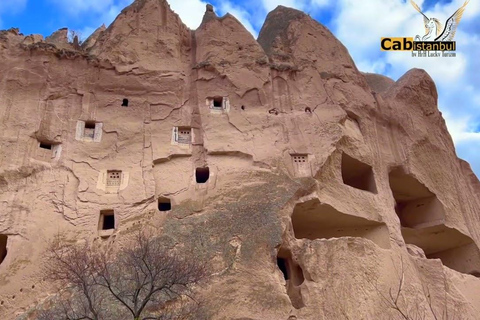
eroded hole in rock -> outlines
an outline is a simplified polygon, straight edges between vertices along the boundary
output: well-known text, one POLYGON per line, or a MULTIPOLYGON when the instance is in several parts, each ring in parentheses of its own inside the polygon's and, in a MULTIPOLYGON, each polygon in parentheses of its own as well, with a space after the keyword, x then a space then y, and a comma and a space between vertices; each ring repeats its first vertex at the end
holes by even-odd
POLYGON ((312 112, 310 107, 306 107, 305 110, 306 113, 312 113, 312 112))
POLYGON ((170 211, 171 209, 172 208, 170 199, 162 197, 158 199, 158 210, 161 211, 170 211))
POLYGON ((100 213, 99 230, 110 230, 115 229, 115 219, 114 210, 102 210, 100 213))
POLYGON ((205 167, 201 168, 197 168, 195 174, 197 183, 202 184, 206 183, 209 179, 210 171, 209 172, 209 167, 205 167))
POLYGON ((242 105, 241 108, 241 110, 245 110, 245 106, 242 105))
POLYGON ((278 115, 279 113, 278 109, 274 108, 272 109, 271 109, 268 111, 270 115, 271 114, 278 115))
POLYGON ((342 153, 342 160, 341 167, 342 177, 344 184, 348 185, 355 188, 373 193, 377 193, 377 190, 373 170, 371 166, 360 161, 352 157, 345 153, 342 153))
POLYGON ((125 98, 124 98, 122 102, 122 106, 124 107, 128 107, 129 105, 129 100, 125 98))
POLYGON ((292 219, 294 234, 297 239, 308 239, 312 240, 319 239, 325 239, 347 237, 357 237, 369 239, 378 245, 383 248, 389 248, 389 235, 385 224, 383 223, 352 215, 343 213, 339 211, 327 204, 323 204, 316 198, 311 200, 297 204, 294 208, 292 219))
POLYGON ((445 226, 445 209, 434 193, 433 193, 423 184, 414 177, 401 168, 396 168, 389 173, 389 181, 393 196, 395 200, 395 210, 399 218, 402 228, 402 234, 406 243, 415 245, 419 247, 424 251, 427 258, 432 259, 440 259, 444 265, 459 272, 468 273, 479 270, 480 266, 480 252, 478 248, 471 238, 458 230, 445 226))
POLYGON ((290 250, 280 249, 277 255, 277 265, 286 281, 286 285, 287 293, 290 299, 293 306, 297 309, 304 307, 303 299, 302 298, 300 285, 304 282, 304 277, 302 268, 293 260, 290 250))
POLYGON ((286 280, 289 280, 289 277, 287 269, 287 260, 283 258, 279 257, 277 257, 277 265, 281 271, 284 276, 285 281, 286 280))
POLYGON ((0 233, 0 266, 5 259, 7 255, 7 246, 8 236, 6 235, 1 235, 0 233))

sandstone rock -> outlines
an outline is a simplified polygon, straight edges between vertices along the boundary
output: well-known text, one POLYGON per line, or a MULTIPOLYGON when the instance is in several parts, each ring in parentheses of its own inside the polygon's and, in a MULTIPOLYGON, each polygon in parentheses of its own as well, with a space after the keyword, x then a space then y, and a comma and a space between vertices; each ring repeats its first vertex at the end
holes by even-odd
POLYGON ((401 288, 403 310, 425 310, 425 320, 447 312, 466 319, 476 319, 480 305, 480 256, 478 245, 480 238, 480 183, 466 162, 459 160, 437 104, 436 86, 424 70, 411 70, 396 82, 378 75, 360 73, 343 45, 327 29, 300 11, 280 6, 268 15, 257 42, 233 16, 217 17, 210 5, 198 30, 189 30, 163 0, 136 0, 105 30, 100 29, 77 51, 65 44, 66 30, 42 43, 21 35, 18 30, 0 31, 0 319, 33 319, 35 309, 48 304, 48 297, 57 294, 41 274, 46 242, 62 231, 72 242, 87 241, 114 250, 122 245, 135 229, 151 227, 170 245, 192 248, 211 262, 211 277, 201 293, 214 319, 396 319, 398 312, 385 306, 385 297, 401 288), (114 228, 104 228, 105 218, 113 223, 114 228))
POLYGON ((88 50, 93 47, 101 34, 106 30, 106 26, 104 24, 98 28, 83 42, 82 47, 84 50, 88 50))
POLYGON ((366 79, 368 84, 375 92, 380 94, 388 90, 388 88, 394 84, 395 84, 395 81, 385 76, 377 74, 369 73, 363 73, 366 79))
POLYGON ((44 40, 43 35, 34 34, 32 35, 26 36, 22 44, 29 45, 37 43, 45 41, 44 40))
POLYGON ((190 62, 191 35, 189 29, 183 24, 178 15, 173 12, 165 0, 139 0, 124 9, 111 25, 100 35, 95 44, 91 49, 91 53, 99 57, 110 61, 119 67, 125 67, 127 71, 136 69, 154 71, 177 72, 183 69, 182 64, 190 62))
POLYGON ((45 41, 48 43, 57 44, 68 44, 68 28, 63 28, 56 31, 51 35, 47 37, 45 41))

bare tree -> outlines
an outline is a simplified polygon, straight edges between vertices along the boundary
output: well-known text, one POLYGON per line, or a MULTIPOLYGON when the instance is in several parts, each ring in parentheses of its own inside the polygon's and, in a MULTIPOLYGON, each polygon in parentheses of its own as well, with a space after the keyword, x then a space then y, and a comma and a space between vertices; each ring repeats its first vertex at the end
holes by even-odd
MULTIPOLYGON (((403 259, 400 260, 400 270, 396 269, 398 281, 398 286, 396 289, 390 288, 387 295, 383 293, 376 286, 376 290, 381 297, 384 304, 389 308, 395 310, 401 319, 408 320, 422 320, 427 319, 427 310, 424 309, 419 302, 413 304, 408 302, 405 296, 404 290, 405 280, 405 268, 403 259)), ((423 286, 423 292, 426 298, 426 301, 428 305, 428 311, 435 320, 455 320, 456 318, 455 310, 449 313, 448 308, 448 298, 446 285, 445 290, 444 301, 442 301, 443 310, 441 316, 436 313, 434 308, 430 291, 427 287, 423 286)))
POLYGON ((192 286, 204 279, 206 275, 205 263, 200 262, 193 254, 183 255, 176 251, 169 251, 162 244, 161 239, 139 231, 131 242, 115 253, 105 251, 87 243, 80 246, 66 245, 59 236, 49 246, 46 266, 44 271, 46 278, 51 280, 68 289, 61 291, 47 310, 41 311, 37 319, 98 320, 116 319, 153 320, 175 319, 180 320, 187 319, 189 315, 198 312, 200 303, 193 297, 192 286))
POLYGON ((82 44, 83 42, 82 38, 82 34, 78 31, 74 30, 69 30, 68 39, 68 40, 74 47, 74 48, 78 50, 82 44))

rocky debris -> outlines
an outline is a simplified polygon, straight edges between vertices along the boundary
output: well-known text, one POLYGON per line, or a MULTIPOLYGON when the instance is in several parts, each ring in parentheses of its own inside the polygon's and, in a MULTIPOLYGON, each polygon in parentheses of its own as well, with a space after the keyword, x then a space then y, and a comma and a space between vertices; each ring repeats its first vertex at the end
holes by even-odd
POLYGON ((426 320, 441 314, 461 314, 463 320, 476 319, 480 306, 479 201, 480 183, 467 163, 459 160, 437 104, 437 88, 424 70, 412 69, 396 82, 380 75, 360 73, 343 45, 326 28, 301 11, 280 6, 269 14, 257 40, 230 14, 219 18, 208 4, 201 27, 190 31, 164 0, 137 0, 124 10, 107 29, 100 27, 80 48, 69 45, 65 28, 43 41, 39 36, 23 36, 17 28, 0 32, 0 274, 0 319, 30 319, 57 292, 40 276, 46 243, 62 231, 72 243, 83 240, 113 250, 139 228, 152 227, 170 247, 190 248, 211 262, 209 283, 201 291, 213 319, 395 319, 399 312, 384 305, 389 292, 399 292, 402 311, 425 310, 426 320), (104 227, 107 215, 110 227, 104 227))

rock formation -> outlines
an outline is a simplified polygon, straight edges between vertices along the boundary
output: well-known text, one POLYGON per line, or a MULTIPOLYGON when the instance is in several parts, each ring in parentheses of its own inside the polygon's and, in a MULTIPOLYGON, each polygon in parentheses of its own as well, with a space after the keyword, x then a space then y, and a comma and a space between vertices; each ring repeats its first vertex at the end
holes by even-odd
POLYGON ((388 304, 389 292, 397 292, 402 280, 399 307, 406 312, 420 312, 427 319, 439 319, 447 312, 451 319, 477 319, 480 308, 480 217, 480 184, 467 163, 458 159, 437 103, 436 85, 424 70, 412 69, 396 82, 379 75, 360 73, 345 48, 327 29, 302 12, 281 6, 269 14, 257 40, 232 16, 217 17, 210 6, 198 30, 189 30, 164 0, 138 0, 125 9, 107 29, 99 29, 80 49, 67 43, 65 29, 50 37, 24 36, 14 29, 0 32, 0 319, 28 319, 28 314, 54 293, 41 272, 46 243, 61 231, 73 239, 114 246, 137 224, 152 226, 177 245, 196 243, 212 263, 209 285, 201 289, 214 319, 274 320, 283 319, 396 319, 400 314, 388 304))

